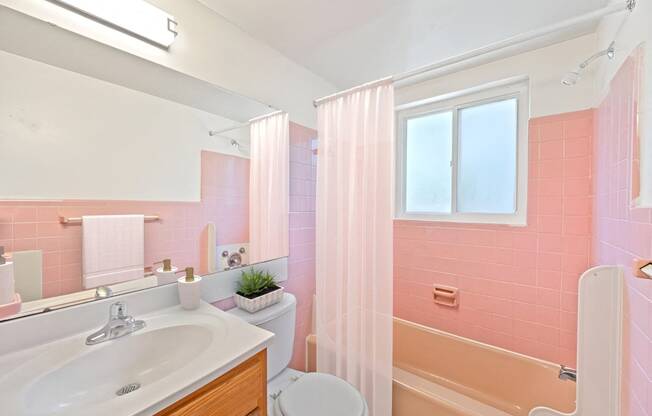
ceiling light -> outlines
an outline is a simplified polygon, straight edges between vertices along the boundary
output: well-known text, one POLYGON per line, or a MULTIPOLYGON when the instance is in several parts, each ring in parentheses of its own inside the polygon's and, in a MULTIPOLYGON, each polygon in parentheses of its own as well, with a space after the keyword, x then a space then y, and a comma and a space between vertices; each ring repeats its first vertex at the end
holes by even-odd
POLYGON ((177 24, 174 17, 144 0, 51 0, 54 2, 83 15, 115 29, 122 31, 132 36, 167 49, 173 42, 177 34, 176 29, 177 24))

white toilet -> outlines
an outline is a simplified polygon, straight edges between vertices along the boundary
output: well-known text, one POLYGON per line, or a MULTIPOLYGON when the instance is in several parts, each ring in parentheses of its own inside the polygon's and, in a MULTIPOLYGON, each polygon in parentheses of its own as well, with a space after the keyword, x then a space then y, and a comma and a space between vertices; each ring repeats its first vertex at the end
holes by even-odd
POLYGON ((275 337, 267 353, 268 397, 268 415, 273 416, 368 416, 367 404, 362 395, 349 383, 332 375, 320 373, 304 373, 287 368, 293 353, 296 311, 296 298, 287 292, 280 303, 252 314, 237 308, 230 310, 229 312, 252 324, 274 333, 275 337))

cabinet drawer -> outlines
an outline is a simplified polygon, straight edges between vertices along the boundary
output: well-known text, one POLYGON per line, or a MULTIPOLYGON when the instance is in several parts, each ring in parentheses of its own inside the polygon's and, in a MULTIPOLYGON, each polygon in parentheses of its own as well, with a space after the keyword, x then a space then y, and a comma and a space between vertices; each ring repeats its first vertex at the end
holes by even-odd
POLYGON ((266 389, 266 351, 264 350, 235 368, 158 413, 156 416, 247 416, 251 415, 262 416, 267 416, 266 389))

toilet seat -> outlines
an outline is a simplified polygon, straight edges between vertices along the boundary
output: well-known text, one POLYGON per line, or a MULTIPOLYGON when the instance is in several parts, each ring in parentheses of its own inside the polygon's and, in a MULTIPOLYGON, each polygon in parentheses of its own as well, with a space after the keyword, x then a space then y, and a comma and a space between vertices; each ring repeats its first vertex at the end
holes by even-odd
POLYGON ((342 416, 367 416, 367 407, 363 397, 355 388, 345 381, 332 375, 320 373, 307 373, 282 391, 274 403, 274 416, 331 416, 335 415, 342 416))

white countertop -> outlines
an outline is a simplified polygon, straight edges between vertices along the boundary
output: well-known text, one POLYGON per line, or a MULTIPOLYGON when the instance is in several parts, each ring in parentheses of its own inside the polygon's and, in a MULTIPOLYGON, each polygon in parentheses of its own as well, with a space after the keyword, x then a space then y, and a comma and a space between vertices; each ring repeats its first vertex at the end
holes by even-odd
MULTIPOLYGON (((155 310, 143 315, 134 314, 134 318, 144 320, 147 325, 144 329, 121 338, 90 346, 85 345, 85 339, 92 331, 85 331, 59 338, 50 339, 37 345, 20 348, 0 354, 0 406, 2 414, 15 416, 78 415, 108 416, 149 415, 161 410, 228 371, 270 345, 274 334, 249 324, 202 301, 200 308, 194 311, 185 311, 178 305, 155 310), (125 383, 140 382, 141 388, 119 397, 114 393, 125 383)), ((97 322, 97 329, 106 324, 104 320, 97 322)))

